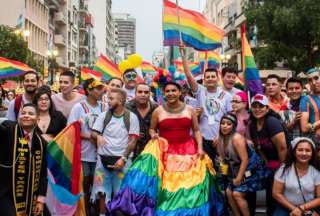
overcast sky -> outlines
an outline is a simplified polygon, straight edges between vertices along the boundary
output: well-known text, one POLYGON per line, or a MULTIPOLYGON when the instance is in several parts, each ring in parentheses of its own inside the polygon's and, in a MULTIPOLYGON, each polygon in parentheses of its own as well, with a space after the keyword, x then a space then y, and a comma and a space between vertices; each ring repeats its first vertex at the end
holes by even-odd
MULTIPOLYGON (((130 13, 136 18, 137 48, 137 53, 141 55, 145 59, 151 61, 153 52, 160 49, 162 44, 162 0, 112 0, 112 12, 130 13)), ((179 5, 185 8, 199 11, 203 10, 206 0, 179 0, 179 5)))

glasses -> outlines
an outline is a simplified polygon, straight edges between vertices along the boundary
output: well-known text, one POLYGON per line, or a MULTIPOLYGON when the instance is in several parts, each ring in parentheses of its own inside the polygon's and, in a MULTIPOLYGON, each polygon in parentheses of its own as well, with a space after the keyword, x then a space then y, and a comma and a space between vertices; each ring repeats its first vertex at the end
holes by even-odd
POLYGON ((242 101, 236 100, 232 100, 231 103, 237 103, 238 104, 244 102, 242 101))
POLYGON ((308 82, 317 81, 319 80, 319 76, 314 76, 310 78, 308 78, 308 82))
POLYGON ((124 75, 125 78, 129 80, 133 80, 136 79, 137 75, 137 74, 133 72, 129 73, 131 72, 127 73, 124 75))
POLYGON ((251 107, 256 109, 257 108, 261 109, 265 107, 265 106, 259 103, 255 103, 251 105, 251 107))

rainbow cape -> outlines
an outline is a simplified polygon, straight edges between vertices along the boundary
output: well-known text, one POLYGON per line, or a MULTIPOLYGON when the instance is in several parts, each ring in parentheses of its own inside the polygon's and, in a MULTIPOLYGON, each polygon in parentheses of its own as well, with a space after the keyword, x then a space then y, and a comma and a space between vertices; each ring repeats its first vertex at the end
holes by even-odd
POLYGON ((168 0, 163 1, 164 6, 163 13, 163 24, 164 42, 164 46, 178 46, 180 41, 180 32, 181 34, 181 38, 185 45, 193 48, 197 50, 213 50, 219 47, 221 47, 224 34, 224 31, 216 26, 208 22, 208 20, 201 14, 197 12, 191 10, 187 10, 180 7, 177 8, 177 5, 173 3, 168 0), (178 8, 180 20, 178 17, 177 13, 178 8))
POLYGON ((125 215, 164 216, 171 216, 175 215, 184 216, 191 215, 200 216, 208 216, 212 215, 219 216, 223 216, 223 201, 218 187, 215 181, 215 172, 212 166, 212 162, 207 156, 202 160, 195 155, 171 155, 176 162, 170 169, 165 165, 164 160, 169 160, 170 156, 166 157, 164 155, 168 148, 168 144, 165 139, 161 138, 158 140, 149 141, 144 150, 132 164, 124 178, 120 190, 108 205, 108 211, 112 213, 120 209, 125 215), (173 166, 183 167, 184 171, 172 171, 173 166))
POLYGON ((105 56, 101 54, 93 69, 95 71, 100 72, 105 80, 108 80, 113 77, 122 78, 122 74, 119 70, 117 65, 115 64, 109 59, 105 56))
POLYGON ((83 197, 81 197, 83 191, 82 186, 82 174, 81 155, 80 122, 77 121, 71 124, 62 131, 48 144, 47 149, 48 182, 47 205, 50 211, 56 215, 86 215, 84 207, 83 197))
POLYGON ((0 58, 0 79, 4 79, 12 77, 17 77, 23 75, 25 72, 30 71, 35 71, 27 65, 18 61, 16 61, 9 59, 1 57, 0 58))
POLYGON ((100 80, 102 79, 102 75, 101 73, 90 69, 85 67, 82 67, 81 70, 81 75, 80 77, 81 81, 88 80, 86 79, 94 78, 96 80, 100 80))
POLYGON ((244 73, 245 87, 247 91, 249 91, 251 96, 253 96, 258 93, 264 94, 263 93, 263 89, 262 82, 260 78, 259 72, 256 65, 250 46, 246 37, 246 29, 245 24, 243 24, 241 29, 242 49, 242 66, 244 73))

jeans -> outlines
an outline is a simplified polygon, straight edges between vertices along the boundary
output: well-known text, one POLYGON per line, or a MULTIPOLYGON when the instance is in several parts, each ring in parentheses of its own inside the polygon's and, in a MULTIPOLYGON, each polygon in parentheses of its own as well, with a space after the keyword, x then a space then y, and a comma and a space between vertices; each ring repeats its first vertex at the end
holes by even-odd
POLYGON ((290 212, 286 209, 279 205, 275 210, 273 214, 273 216, 289 216, 289 214, 290 212))
POLYGON ((119 170, 105 169, 101 161, 100 156, 98 156, 95 172, 94 179, 93 189, 92 193, 91 200, 95 200, 97 197, 98 193, 102 193, 106 195, 106 199, 105 200, 106 204, 110 201, 111 201, 113 195, 115 195, 119 190, 124 176, 131 164, 131 160, 129 159, 126 163, 123 169, 119 170))
POLYGON ((267 216, 272 216, 276 208, 278 207, 277 202, 273 197, 272 195, 272 191, 274 178, 275 171, 274 170, 267 180, 266 195, 266 200, 267 212, 267 216))

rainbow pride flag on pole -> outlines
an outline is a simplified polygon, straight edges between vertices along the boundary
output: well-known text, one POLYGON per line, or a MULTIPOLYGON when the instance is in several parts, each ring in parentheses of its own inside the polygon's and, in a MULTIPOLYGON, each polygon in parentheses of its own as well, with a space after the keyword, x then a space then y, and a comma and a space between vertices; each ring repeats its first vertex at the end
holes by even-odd
POLYGON ((71 124, 62 131, 48 144, 47 149, 48 182, 47 205, 52 215, 58 215, 71 216, 75 215, 84 216, 86 215, 85 210, 83 196, 81 196, 83 192, 82 185, 82 179, 81 150, 80 127, 80 122, 77 121, 71 124))
POLYGON ((29 71, 35 71, 27 65, 18 61, 16 61, 9 59, 1 57, 0 58, 0 79, 6 79, 12 77, 17 77, 22 75, 26 72, 29 71))
MULTIPOLYGON (((195 77, 202 74, 201 67, 199 62, 192 62, 190 63, 189 61, 188 65, 191 72, 195 77)), ((178 72, 180 73, 184 73, 183 65, 182 61, 176 60, 174 61, 174 65, 175 65, 178 72)))
POLYGON ((207 51, 203 52, 199 52, 199 59, 202 71, 204 72, 207 68, 220 68, 221 61, 221 57, 220 57, 219 53, 212 51, 207 51))
POLYGON ((244 23, 241 28, 242 49, 242 66, 244 73, 245 86, 246 90, 250 92, 250 96, 253 96, 258 93, 263 93, 263 89, 262 82, 260 78, 259 72, 256 65, 250 46, 246 37, 246 27, 244 23))
POLYGON ((208 22, 208 20, 201 14, 195 11, 189 10, 184 9, 171 2, 168 0, 163 1, 164 6, 163 13, 163 24, 164 42, 164 46, 178 46, 180 41, 180 33, 183 43, 187 46, 192 47, 197 50, 213 50, 219 47, 221 47, 224 34, 224 31, 216 26, 208 22))
POLYGON ((157 68, 153 65, 150 63, 146 61, 143 61, 140 67, 141 69, 141 71, 143 75, 144 76, 149 73, 154 74, 158 73, 157 72, 157 68))
POLYGON ((85 67, 84 67, 82 68, 81 69, 81 77, 80 75, 81 81, 82 81, 92 78, 94 78, 96 80, 100 80, 102 79, 102 75, 101 73, 90 69, 85 67))
POLYGON ((93 69, 93 70, 101 73, 104 79, 108 80, 113 77, 122 78, 122 74, 119 70, 117 65, 115 64, 109 59, 105 56, 101 54, 93 69))

